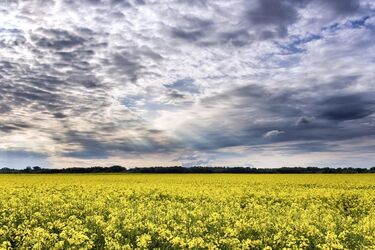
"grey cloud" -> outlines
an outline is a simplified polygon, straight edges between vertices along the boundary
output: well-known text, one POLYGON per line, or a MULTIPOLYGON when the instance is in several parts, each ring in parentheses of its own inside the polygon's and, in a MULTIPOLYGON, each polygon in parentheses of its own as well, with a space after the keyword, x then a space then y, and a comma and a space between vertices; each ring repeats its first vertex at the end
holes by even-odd
POLYGON ((104 144, 95 138, 95 134, 91 132, 88 133, 68 130, 64 133, 62 137, 58 137, 56 138, 60 143, 64 143, 71 147, 79 147, 79 149, 72 149, 74 150, 69 149, 62 153, 63 156, 67 157, 83 159, 105 159, 109 157, 108 149, 106 148, 104 144))
MULTIPOLYGON (((216 19, 203 19, 187 16, 183 17, 178 26, 173 27, 171 31, 172 36, 176 38, 195 43, 200 46, 230 44, 236 47, 241 47, 249 44, 258 39, 263 40, 284 37, 288 34, 288 26, 294 24, 299 19, 298 10, 307 5, 297 1, 291 1, 283 0, 281 1, 271 0, 253 2, 244 1, 242 12, 234 16, 236 25, 225 26, 216 19)), ((222 12, 217 11, 217 15, 223 18, 222 12)), ((227 22, 233 22, 230 18, 227 22)), ((233 15, 229 17, 233 20, 233 15)), ((201 8, 206 8, 201 5, 201 8)))
MULTIPOLYGON (((100 48, 94 37, 95 33, 88 29, 80 29, 74 34, 65 30, 59 29, 52 29, 42 28, 31 34, 35 42, 26 46, 34 56, 35 60, 32 62, 19 60, 18 62, 13 62, 9 59, 3 60, 1 69, 4 76, 12 80, 2 84, 0 91, 0 95, 6 100, 8 108, 16 111, 11 115, 17 118, 19 109, 29 110, 29 114, 42 112, 49 114, 58 119, 67 118, 62 111, 66 110, 75 115, 89 116, 92 109, 105 109, 109 102, 103 98, 103 90, 109 87, 97 79, 95 69, 98 65, 93 65, 89 62, 95 55, 94 49, 100 48), (95 89, 96 93, 89 91, 83 92, 79 89, 82 87, 89 89, 95 89), (72 93, 82 93, 80 96, 72 96, 72 93), (95 98, 95 100, 90 100, 90 96, 95 98)), ((41 116, 40 119, 47 119, 49 118, 41 116)))
POLYGON ((75 61, 80 60, 83 58, 90 58, 90 56, 94 55, 95 52, 92 50, 78 50, 80 51, 68 52, 64 51, 58 52, 55 54, 58 56, 62 59, 62 61, 70 63, 74 63, 75 61))
POLYGON ((295 117, 303 114, 302 110, 298 108, 297 96, 292 92, 288 92, 283 90, 277 89, 271 92, 261 85, 253 84, 233 89, 225 93, 202 100, 202 104, 208 107, 213 107, 221 104, 222 103, 226 103, 236 109, 243 109, 251 112, 251 109, 246 109, 252 107, 258 111, 262 111, 264 115, 270 114, 283 117, 295 117))
POLYGON ((31 157, 34 158, 45 158, 49 155, 38 152, 27 151, 21 150, 7 150, 5 151, 1 150, 0 153, 0 157, 5 158, 20 158, 18 157, 25 158, 31 157))
POLYGON ((288 26, 294 23, 298 20, 298 13, 296 8, 296 4, 291 1, 279 0, 262 0, 257 2, 258 6, 254 9, 247 10, 246 17, 249 20, 251 25, 259 26, 261 30, 260 31, 260 35, 261 39, 268 39, 276 37, 285 37, 288 33, 288 26))
POLYGON ((0 131, 7 133, 11 132, 15 130, 19 130, 19 128, 15 126, 12 125, 0 124, 0 131))
POLYGON ((148 66, 150 59, 152 63, 159 63, 163 60, 163 56, 148 46, 143 45, 141 46, 128 46, 130 47, 119 46, 115 47, 113 51, 109 57, 101 59, 101 62, 104 67, 104 70, 111 76, 112 80, 116 80, 122 82, 125 86, 125 84, 130 83, 136 84, 139 77, 148 76, 146 75, 155 76, 159 74, 145 68, 147 64, 148 66))
POLYGON ((135 0, 135 2, 134 0, 135 4, 139 5, 143 5, 147 4, 146 1, 142 0, 135 0))
POLYGON ((127 76, 131 82, 136 82, 138 78, 138 74, 139 74, 142 68, 142 66, 141 65, 137 63, 137 59, 132 55, 126 52, 121 52, 123 53, 117 53, 112 56, 112 60, 110 63, 112 66, 110 70, 110 72, 119 74, 123 74, 127 76))
POLYGON ((209 4, 209 1, 207 0, 178 0, 178 2, 185 4, 189 6, 193 5, 194 6, 202 8, 206 8, 209 4))
POLYGON ((241 29, 237 30, 235 30, 227 32, 222 32, 224 33, 219 34, 219 38, 220 37, 222 42, 225 43, 229 42, 233 45, 237 47, 241 47, 251 43, 255 40, 255 36, 253 34, 249 34, 249 32, 245 30, 241 29))
POLYGON ((320 116, 326 119, 337 121, 353 120, 365 118, 375 112, 375 106, 374 95, 367 97, 368 94, 364 94, 355 94, 339 96, 329 97, 319 103, 322 111, 320 116))
POLYGON ((168 96, 173 99, 184 99, 185 97, 185 95, 175 90, 172 90, 168 92, 168 96))
POLYGON ((349 15, 354 13, 359 10, 360 6, 360 1, 358 0, 327 0, 325 1, 320 1, 319 0, 320 4, 328 6, 335 14, 342 15, 349 15))
MULTIPOLYGON (((126 7, 130 7, 133 5, 127 0, 84 0, 83 3, 83 4, 87 6, 87 5, 97 7, 104 6, 119 7, 123 7, 128 8, 126 7)), ((63 0, 65 4, 73 6, 80 6, 80 2, 79 2, 72 0, 63 0)))
POLYGON ((53 115, 54 117, 60 119, 68 117, 64 114, 60 112, 55 113, 53 115))
POLYGON ((311 89, 307 88, 292 91, 284 89, 270 91, 266 88, 258 85, 251 85, 234 89, 222 94, 207 98, 201 101, 202 105, 207 109, 212 109, 217 106, 225 107, 219 117, 211 117, 211 123, 204 127, 197 125, 190 127, 195 134, 201 136, 199 140, 188 139, 193 146, 200 149, 217 149, 223 147, 228 147, 244 145, 266 145, 270 143, 281 142, 289 143, 299 141, 318 141, 323 144, 327 142, 331 142, 359 138, 366 136, 370 138, 375 136, 371 125, 365 126, 361 123, 350 122, 343 124, 337 124, 337 122, 365 119, 374 112, 374 99, 375 93, 359 93, 347 95, 340 93, 332 96, 333 91, 317 92, 311 96, 311 89), (306 92, 310 94, 310 99, 304 98, 306 92), (226 122, 217 122, 221 120, 226 122))
POLYGON ((214 24, 211 20, 206 20, 195 17, 194 17, 187 16, 182 18, 182 21, 179 27, 174 27, 171 29, 171 33, 173 37, 192 42, 201 42, 201 40, 209 36, 210 33, 215 29, 214 24))
POLYGON ((155 61, 159 61, 159 60, 163 59, 162 55, 161 55, 158 53, 154 51, 148 47, 144 46, 140 47, 138 52, 142 55, 146 57, 150 58, 155 61))
POLYGON ((95 88, 102 87, 102 86, 98 79, 96 79, 96 77, 90 74, 84 73, 80 73, 82 74, 73 74, 67 78, 67 82, 69 82, 73 84, 78 84, 83 86, 87 88, 95 88))
MULTIPOLYGON (((229 132, 227 127, 218 125, 211 124, 210 129, 194 131, 196 135, 199 135, 200 139, 188 138, 184 138, 185 142, 189 145, 198 150, 216 150, 228 147, 247 146, 267 149, 269 145, 273 145, 276 143, 287 143, 288 147, 289 145, 299 141, 305 141, 306 145, 310 145, 310 142, 315 142, 318 144, 323 145, 327 143, 338 142, 348 140, 363 138, 365 137, 369 140, 374 139, 373 128, 369 127, 365 128, 352 126, 344 127, 339 127, 328 124, 321 123, 313 126, 299 127, 291 126, 284 123, 280 123, 278 124, 263 124, 260 126, 249 126, 245 129, 241 128, 237 128, 238 132, 229 132), (271 131, 282 131, 281 133, 271 131)), ((299 151, 309 152, 310 147, 300 148, 299 151)), ((284 150, 281 146, 279 150, 284 150)), ((236 125, 232 124, 232 128, 236 125)), ((279 147, 276 145, 275 149, 279 147)))
MULTIPOLYGON (((4 104, 1 104, 0 107, 0 114, 9 113, 7 112, 11 111, 11 109, 8 105, 4 104)), ((2 99, 1 97, 0 100, 2 99)))
POLYGON ((301 118, 300 116, 296 122, 296 125, 299 126, 310 124, 313 121, 314 117, 310 117, 302 116, 301 118))
MULTIPOLYGON (((247 31, 244 27, 240 25, 233 27, 221 27, 224 25, 213 19, 204 19, 196 17, 188 16, 183 16, 177 26, 171 27, 170 32, 171 36, 177 39, 183 40, 201 46, 214 46, 226 44, 230 44, 236 47, 241 47, 251 43, 255 40, 255 36, 247 31)), ((238 23, 242 22, 239 18, 238 23)))
POLYGON ((85 39, 77 35, 71 33, 65 30, 49 29, 40 29, 37 34, 35 34, 31 35, 32 40, 35 42, 38 47, 49 49, 58 50, 66 49, 74 47, 81 45, 83 45, 85 41, 85 39))
POLYGON ((82 159, 108 159, 109 157, 109 155, 106 149, 100 148, 89 148, 91 149, 80 150, 68 152, 61 154, 65 157, 82 159))
POLYGON ((257 150, 261 151, 268 148, 274 150, 282 152, 284 154, 289 155, 293 155, 301 153, 305 153, 334 152, 341 151, 342 149, 341 150, 340 144, 336 143, 324 142, 319 142, 313 141, 311 142, 305 142, 289 143, 285 145, 280 145, 274 146, 270 145, 261 147, 262 148, 253 147, 251 147, 257 150))
POLYGON ((340 18, 340 17, 354 14, 358 12, 360 4, 359 0, 329 0, 325 1, 317 0, 259 0, 257 1, 241 1, 243 9, 235 15, 224 16, 217 6, 213 7, 214 4, 204 1, 188 2, 194 6, 211 13, 215 10, 211 16, 217 16, 221 18, 228 18, 225 23, 235 23, 235 25, 225 25, 216 18, 204 19, 187 15, 177 19, 177 26, 172 26, 170 34, 175 38, 196 44, 200 46, 206 46, 230 44, 236 47, 240 47, 251 44, 257 40, 273 40, 287 37, 290 26, 295 24, 301 19, 300 10, 307 8, 319 8, 322 6, 327 10, 321 11, 322 17, 327 24, 340 18))
POLYGON ((190 31, 176 28, 173 28, 172 31, 172 35, 177 38, 192 42, 195 42, 202 38, 206 35, 204 31, 202 30, 194 30, 190 31))
POLYGON ((18 46, 26 43, 26 39, 22 31, 18 29, 8 29, 0 28, 0 48, 14 48, 18 46))
MULTIPOLYGON (((64 134, 63 137, 57 137, 56 140, 61 143, 65 143, 72 146, 79 146, 80 149, 76 150, 70 150, 68 149, 61 154, 66 157, 84 159, 106 159, 114 155, 119 154, 123 156, 138 155, 148 153, 163 153, 172 152, 182 147, 180 144, 169 141, 166 142, 157 140, 158 137, 163 137, 162 131, 140 128, 142 132, 139 138, 124 137, 120 137, 114 140, 106 139, 102 131, 84 133, 76 131, 70 131, 64 134), (143 140, 139 141, 141 137, 143 140)), ((117 130, 116 125, 115 125, 109 130, 112 132, 117 130)))

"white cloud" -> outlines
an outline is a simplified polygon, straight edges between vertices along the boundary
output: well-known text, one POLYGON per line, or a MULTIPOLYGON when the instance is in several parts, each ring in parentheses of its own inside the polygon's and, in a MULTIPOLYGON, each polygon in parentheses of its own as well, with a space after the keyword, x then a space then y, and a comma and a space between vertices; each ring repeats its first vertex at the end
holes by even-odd
POLYGON ((270 138, 278 136, 285 133, 284 131, 276 130, 273 130, 269 131, 264 134, 263 135, 264 138, 270 138))

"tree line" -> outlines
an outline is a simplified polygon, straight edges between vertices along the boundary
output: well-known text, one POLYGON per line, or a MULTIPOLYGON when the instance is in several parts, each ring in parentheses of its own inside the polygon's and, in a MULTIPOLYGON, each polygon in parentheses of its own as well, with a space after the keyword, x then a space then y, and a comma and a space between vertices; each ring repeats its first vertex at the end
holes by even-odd
POLYGON ((323 168, 313 167, 292 167, 270 168, 237 167, 210 167, 204 166, 184 167, 180 166, 162 167, 152 167, 142 168, 138 167, 132 168, 126 168, 122 166, 115 165, 110 167, 103 167, 97 166, 85 168, 79 167, 66 168, 58 169, 44 168, 37 166, 22 169, 1 168, 0 173, 77 173, 233 173, 244 174, 248 173, 259 174, 279 174, 320 173, 375 173, 375 167, 369 168, 333 168, 327 167, 323 168))

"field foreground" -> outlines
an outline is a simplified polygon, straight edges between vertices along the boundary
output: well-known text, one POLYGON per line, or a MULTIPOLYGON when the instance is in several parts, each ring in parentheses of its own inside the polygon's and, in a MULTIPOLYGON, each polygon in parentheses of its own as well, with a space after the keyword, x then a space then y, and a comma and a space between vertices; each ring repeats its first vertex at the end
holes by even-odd
POLYGON ((183 248, 212 249, 375 249, 375 174, 331 175, 242 175, 228 174, 208 175, 168 174, 164 175, 152 174, 69 174, 41 175, 0 175, 0 249, 152 249, 179 249, 183 248))

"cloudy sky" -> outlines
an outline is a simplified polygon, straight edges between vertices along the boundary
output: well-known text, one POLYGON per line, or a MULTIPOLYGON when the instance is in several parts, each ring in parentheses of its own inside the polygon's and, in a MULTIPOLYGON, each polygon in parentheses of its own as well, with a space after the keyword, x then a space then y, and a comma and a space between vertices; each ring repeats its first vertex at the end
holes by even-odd
POLYGON ((0 0, 0 167, 22 168, 26 166, 64 167, 120 164, 124 166, 211 165, 270 167, 293 166, 335 166, 369 167, 375 165, 375 2, 370 0, 95 0, 0 0))

